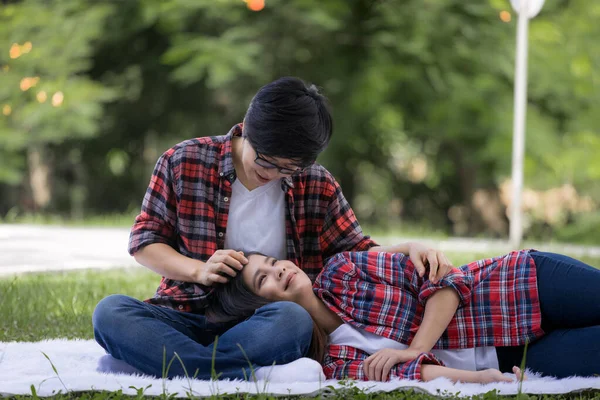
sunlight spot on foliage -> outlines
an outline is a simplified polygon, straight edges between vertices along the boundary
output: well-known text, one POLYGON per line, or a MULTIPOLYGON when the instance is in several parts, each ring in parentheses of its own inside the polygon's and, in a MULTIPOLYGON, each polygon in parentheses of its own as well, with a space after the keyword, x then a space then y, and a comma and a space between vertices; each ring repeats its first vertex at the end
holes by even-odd
POLYGON ((25 54, 29 53, 32 49, 32 44, 29 40, 22 45, 20 49, 23 54, 25 54))
POLYGON ((252 10, 253 11, 260 11, 264 9, 265 5, 265 0, 246 0, 247 5, 248 9, 252 10))
POLYGON ((9 55, 11 59, 15 59, 21 56, 21 48, 17 43, 13 43, 9 51, 9 55))
POLYGON ((47 99, 47 94, 45 91, 41 91, 37 93, 36 97, 39 103, 44 103, 47 99))
POLYGON ((512 18, 511 13, 505 10, 504 10, 499 13, 499 15, 500 19, 504 22, 506 23, 510 22, 512 18))
POLYGON ((64 98, 64 94, 61 91, 57 91, 52 97, 52 105, 55 107, 59 107, 63 102, 64 98))
POLYGON ((35 87, 39 81, 40 77, 24 77, 20 82, 20 88, 22 91, 26 91, 33 87, 35 87))

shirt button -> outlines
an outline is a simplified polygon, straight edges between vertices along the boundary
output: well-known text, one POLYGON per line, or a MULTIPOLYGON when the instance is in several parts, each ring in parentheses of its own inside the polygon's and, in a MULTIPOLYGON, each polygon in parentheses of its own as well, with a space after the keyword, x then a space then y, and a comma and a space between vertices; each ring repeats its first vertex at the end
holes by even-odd
POLYGON ((183 310, 184 306, 183 308, 183 305, 179 305, 178 308, 179 310, 183 310))
POLYGON ((223 201, 224 200, 226 202, 228 202, 229 198, 228 197, 224 197, 223 201))
POLYGON ((219 232, 218 235, 219 237, 223 237, 224 233, 223 235, 223 232, 219 232))
POLYGON ((230 174, 229 177, 230 179, 234 179, 234 174, 230 174))
POLYGON ((225 174, 222 172, 218 175, 223 176, 225 174))

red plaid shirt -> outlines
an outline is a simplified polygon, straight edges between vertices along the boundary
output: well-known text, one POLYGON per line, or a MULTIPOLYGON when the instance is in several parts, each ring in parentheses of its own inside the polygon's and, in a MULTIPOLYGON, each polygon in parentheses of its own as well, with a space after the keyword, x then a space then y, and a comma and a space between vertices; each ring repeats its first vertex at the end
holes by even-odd
MULTIPOLYGON (((347 323, 364 330, 409 345, 413 339, 422 321, 426 300, 438 290, 445 287, 453 287, 460 297, 459 309, 434 348, 439 349, 456 349, 489 346, 519 346, 536 339, 543 335, 535 265, 528 249, 493 258, 473 262, 459 268, 455 268, 436 285, 419 277, 409 257, 399 254, 369 252, 343 253, 330 259, 314 285, 315 292, 331 310, 335 312, 347 323)), ((359 349, 343 345, 330 345, 324 364, 325 375, 330 379, 341 379, 347 377, 355 379, 366 379, 362 366, 369 354, 359 349)), ((425 363, 444 365, 432 353, 423 353, 416 360, 396 365, 389 376, 407 379, 421 379, 421 365, 425 363)))
MULTIPOLYGON (((242 124, 233 127, 227 135, 192 139, 178 144, 164 153, 158 160, 143 202, 141 212, 136 218, 130 234, 129 251, 132 255, 143 247, 152 243, 166 243, 184 255, 194 259, 206 261, 219 249, 224 248, 232 184, 236 178, 232 157, 232 138, 242 134, 242 124)), ((364 235, 354 213, 332 175, 322 166, 314 164, 304 172, 281 180, 281 188, 285 193, 286 205, 286 238, 288 259, 303 269, 313 281, 322 269, 325 259, 339 252, 367 250, 377 244, 364 235)), ((190 312, 203 312, 209 290, 200 284, 172 280, 163 277, 154 297, 145 301, 150 303, 190 312)))

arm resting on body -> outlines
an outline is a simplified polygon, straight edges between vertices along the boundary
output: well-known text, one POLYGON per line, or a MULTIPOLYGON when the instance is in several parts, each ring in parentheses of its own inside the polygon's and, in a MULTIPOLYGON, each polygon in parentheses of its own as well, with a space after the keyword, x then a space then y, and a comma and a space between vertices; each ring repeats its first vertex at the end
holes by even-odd
POLYGON ((413 361, 419 358, 424 354, 428 354, 446 329, 454 316, 459 304, 459 297, 455 290, 447 286, 433 294, 426 304, 423 318, 416 334, 408 348, 404 350, 392 349, 388 348, 379 350, 368 357, 364 362, 363 368, 365 373, 370 380, 386 381, 389 374, 393 366, 413 361))
POLYGON ((456 291, 450 287, 445 287, 432 295, 427 302, 425 308, 424 316, 417 332, 408 349, 417 351, 418 353, 429 352, 437 342, 454 316, 458 308, 459 302, 459 297, 456 291))
POLYGON ((479 383, 481 379, 478 371, 470 371, 457 369, 435 365, 429 365, 425 364, 421 366, 421 377, 422 381, 428 381, 433 380, 439 377, 444 377, 449 379, 454 382, 460 381, 470 383, 479 383))
MULTIPOLYGON (((475 371, 463 370, 429 364, 427 365, 421 365, 421 379, 424 381, 429 381, 441 377, 447 378, 454 382, 477 383, 486 384, 484 383, 503 382, 515 382, 515 380, 511 377, 503 375, 501 371, 492 368, 483 370, 475 371)), ((513 372, 516 376, 516 381, 520 381, 527 379, 521 370, 517 366, 513 367, 513 372)))
MULTIPOLYGON (((389 377, 414 380, 429 381, 441 377, 447 378, 455 382, 459 381, 470 383, 514 382, 514 378, 505 376, 498 370, 490 369, 475 371, 461 370, 447 367, 431 353, 421 353, 417 359, 395 365, 390 371, 389 377)), ((363 361, 369 355, 361 350, 346 346, 332 345, 323 363, 323 371, 328 379, 344 379, 369 380, 366 372, 363 367, 363 361)), ((517 379, 521 379, 521 371, 516 367, 512 370, 517 375, 517 379)))
MULTIPOLYGON (((362 350, 350 346, 340 345, 329 345, 328 352, 323 362, 323 371, 328 379, 343 379, 370 380, 364 365, 365 361, 370 355, 362 350)), ((404 379, 421 380, 421 369, 424 364, 431 364, 444 366, 443 362, 430 353, 422 353, 416 358, 407 362, 394 365, 391 369, 389 376, 404 379)))

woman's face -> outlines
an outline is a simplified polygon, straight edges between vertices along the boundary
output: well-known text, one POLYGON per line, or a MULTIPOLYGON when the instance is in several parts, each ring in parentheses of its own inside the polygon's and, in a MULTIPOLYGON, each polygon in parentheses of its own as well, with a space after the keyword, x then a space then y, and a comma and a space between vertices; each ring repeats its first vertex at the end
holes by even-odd
POLYGON ((285 260, 277 260, 272 257, 267 257, 260 255, 252 255, 248 257, 248 263, 243 267, 242 274, 244 284, 255 294, 271 301, 291 301, 300 304, 302 300, 312 293, 312 283, 306 274, 292 262, 285 260))

